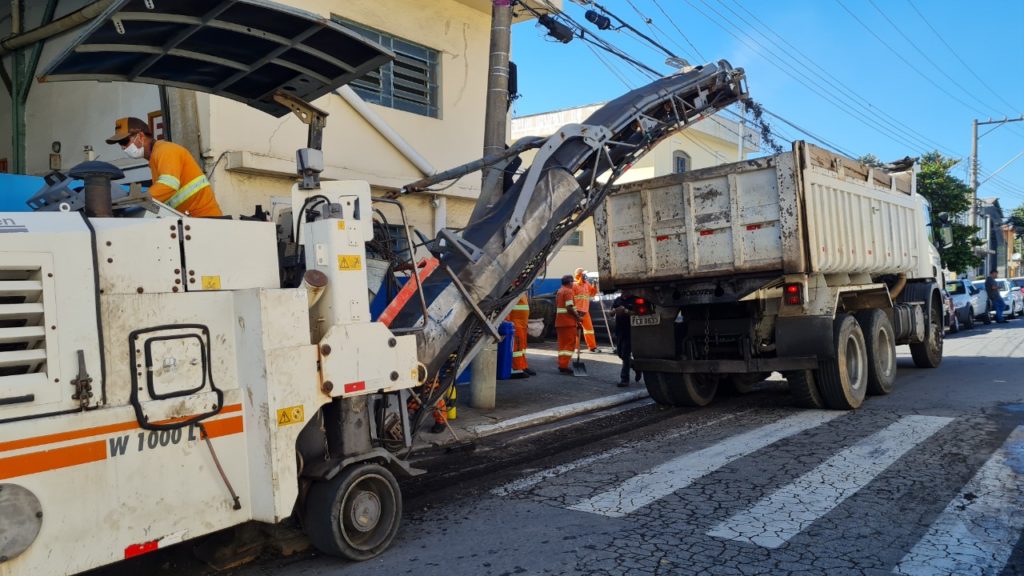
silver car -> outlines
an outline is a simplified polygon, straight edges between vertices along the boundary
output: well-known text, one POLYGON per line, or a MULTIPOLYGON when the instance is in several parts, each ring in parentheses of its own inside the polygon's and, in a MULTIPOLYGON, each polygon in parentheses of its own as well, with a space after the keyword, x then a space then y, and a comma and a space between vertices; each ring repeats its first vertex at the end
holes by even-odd
POLYGON ((960 328, 967 329, 972 328, 976 320, 979 319, 986 323, 991 322, 987 313, 988 305, 988 299, 985 292, 975 287, 970 280, 958 279, 946 282, 946 289, 952 299, 960 328))

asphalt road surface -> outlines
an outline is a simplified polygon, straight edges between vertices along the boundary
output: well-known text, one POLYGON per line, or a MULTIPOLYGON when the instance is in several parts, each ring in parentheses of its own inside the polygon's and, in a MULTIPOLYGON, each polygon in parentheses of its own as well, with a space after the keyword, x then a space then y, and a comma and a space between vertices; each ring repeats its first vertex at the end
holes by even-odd
POLYGON ((482 575, 547 574, 625 575, 638 574, 955 574, 1024 575, 1024 328, 1024 319, 1007 324, 984 326, 947 338, 943 365, 935 370, 915 369, 908 355, 901 355, 895 393, 870 399, 854 412, 800 410, 791 406, 783 382, 769 382, 749 396, 722 399, 704 410, 659 410, 660 418, 644 418, 624 432, 557 452, 542 450, 519 464, 417 493, 407 500, 403 527, 392 548, 376 560, 352 564, 310 553, 263 560, 232 572, 242 576, 482 575))

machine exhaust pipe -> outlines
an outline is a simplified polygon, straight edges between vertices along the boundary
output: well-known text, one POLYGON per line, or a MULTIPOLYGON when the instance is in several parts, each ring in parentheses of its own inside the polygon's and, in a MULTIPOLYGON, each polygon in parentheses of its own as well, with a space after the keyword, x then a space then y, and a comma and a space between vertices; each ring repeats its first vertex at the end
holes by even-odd
POLYGON ((124 178, 122 170, 111 164, 99 161, 87 161, 77 165, 68 172, 70 177, 84 180, 85 213, 88 217, 113 217, 111 194, 111 180, 124 178))

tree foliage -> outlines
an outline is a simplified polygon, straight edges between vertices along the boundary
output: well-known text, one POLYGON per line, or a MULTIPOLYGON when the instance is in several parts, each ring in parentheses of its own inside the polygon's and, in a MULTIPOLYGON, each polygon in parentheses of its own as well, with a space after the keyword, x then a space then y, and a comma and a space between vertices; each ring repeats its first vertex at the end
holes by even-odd
POLYGON ((883 163, 873 154, 869 153, 864 155, 857 159, 860 163, 873 167, 881 167, 883 163))
POLYGON ((920 169, 917 179, 917 192, 928 200, 931 206, 931 221, 937 225, 941 222, 948 221, 952 234, 952 244, 944 247, 942 240, 937 242, 944 266, 951 271, 962 273, 981 263, 981 258, 974 253, 974 248, 983 244, 983 241, 977 238, 978 227, 960 223, 971 207, 971 187, 948 172, 957 164, 958 160, 945 157, 936 150, 922 156, 919 161, 920 169))

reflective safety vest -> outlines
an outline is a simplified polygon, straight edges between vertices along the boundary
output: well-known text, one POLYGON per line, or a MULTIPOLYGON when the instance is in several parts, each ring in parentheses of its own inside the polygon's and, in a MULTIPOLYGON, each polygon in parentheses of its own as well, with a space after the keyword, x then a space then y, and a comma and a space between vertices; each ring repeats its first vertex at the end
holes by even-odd
POLYGON ((577 324, 577 317, 568 311, 567 304, 571 304, 575 307, 574 300, 574 290, 570 287, 563 286, 558 291, 555 298, 556 310, 555 327, 575 327, 577 324))
POLYGON ((187 149, 175 143, 166 141, 158 141, 153 144, 149 162, 153 183, 148 192, 153 198, 181 212, 186 212, 193 217, 208 217, 221 216, 222 212, 214 195, 209 181, 187 149))
POLYGON ((524 293, 514 306, 508 316, 508 321, 515 323, 520 323, 524 324, 528 323, 530 310, 528 296, 524 293))
POLYGON ((576 309, 584 314, 589 314, 590 301, 593 296, 596 296, 597 290, 593 285, 586 281, 585 277, 579 277, 573 285, 574 296, 573 298, 576 309))

